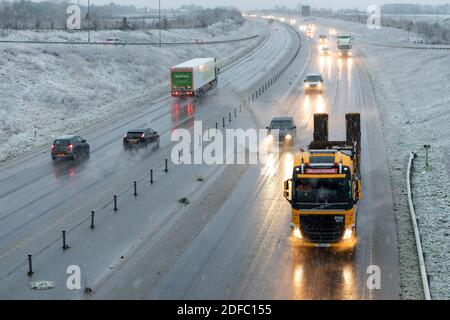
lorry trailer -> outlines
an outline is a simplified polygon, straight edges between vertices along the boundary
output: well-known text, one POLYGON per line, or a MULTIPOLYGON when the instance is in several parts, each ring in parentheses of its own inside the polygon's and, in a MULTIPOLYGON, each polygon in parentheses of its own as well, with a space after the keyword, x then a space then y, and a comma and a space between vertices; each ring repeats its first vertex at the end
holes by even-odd
POLYGON ((216 66, 216 58, 196 58, 177 65, 170 68, 171 95, 174 97, 180 97, 184 96, 191 97, 201 97, 208 91, 216 87, 218 82, 218 78, 219 70, 216 66))

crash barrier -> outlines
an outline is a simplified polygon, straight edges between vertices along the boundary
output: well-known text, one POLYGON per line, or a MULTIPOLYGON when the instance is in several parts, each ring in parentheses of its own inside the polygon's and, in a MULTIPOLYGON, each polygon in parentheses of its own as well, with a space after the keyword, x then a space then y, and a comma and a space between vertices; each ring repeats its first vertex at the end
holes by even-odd
POLYGON ((370 45, 372 45, 382 47, 398 48, 413 49, 432 50, 450 50, 450 46, 443 46, 423 45, 415 45, 399 44, 391 43, 393 44, 375 43, 370 43, 370 45))
POLYGON ((247 37, 234 39, 213 41, 191 42, 133 42, 116 43, 92 42, 85 42, 79 41, 75 42, 61 41, 44 41, 22 40, 0 40, 0 43, 26 44, 38 44, 71 45, 91 45, 114 46, 165 46, 188 45, 209 45, 230 43, 237 42, 252 40, 262 36, 259 35, 255 35, 247 37))
MULTIPOLYGON (((114 194, 109 202, 105 203, 102 207, 97 210, 93 210, 88 214, 77 224, 70 229, 62 230, 59 237, 38 251, 32 254, 30 252, 25 259, 9 271, 0 276, 0 282, 4 280, 28 266, 28 269, 26 273, 30 277, 36 274, 36 268, 32 268, 36 266, 36 259, 50 248, 59 242, 63 244, 59 248, 65 251, 70 249, 69 240, 69 234, 86 224, 90 230, 94 231, 95 227, 95 217, 104 212, 109 208, 115 212, 120 212, 119 201, 121 197, 132 194, 133 198, 137 198, 138 194, 138 186, 144 183, 152 185, 155 183, 154 170, 152 167, 148 174, 140 178, 142 179, 132 181, 129 187, 124 189, 119 194, 114 194)), ((158 177, 162 177, 169 172, 169 167, 168 158, 165 158, 163 163, 158 169, 165 174, 163 174, 158 177)), ((237 118, 238 111, 242 113, 242 106, 240 103, 239 108, 234 108, 234 117, 237 118)), ((228 111, 228 122, 232 123, 232 113, 228 111)), ((225 128, 225 122, 226 116, 222 116, 223 128, 225 128)), ((217 120, 215 123, 215 130, 218 126, 217 120)), ((209 136, 210 127, 208 127, 207 131, 209 136)))
POLYGON ((408 204, 414 231, 416 245, 418 256, 421 276, 424 296, 425 300, 431 300, 431 297, 425 263, 422 248, 420 235, 414 208, 412 191, 411 187, 411 183, 412 171, 414 164, 414 160, 416 157, 416 153, 411 151, 409 158, 407 168, 406 176, 407 190, 408 204))

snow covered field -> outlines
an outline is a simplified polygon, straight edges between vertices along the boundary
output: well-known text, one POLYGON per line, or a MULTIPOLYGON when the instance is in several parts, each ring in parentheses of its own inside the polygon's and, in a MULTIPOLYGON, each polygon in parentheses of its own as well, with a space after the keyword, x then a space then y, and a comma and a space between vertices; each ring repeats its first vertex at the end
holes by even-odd
MULTIPOLYGON (((450 299, 450 293, 450 231, 450 207, 449 203, 450 179, 450 84, 450 52, 446 50, 442 51, 392 48, 374 46, 373 43, 400 41, 407 38, 407 32, 397 29, 383 28, 379 30, 368 30, 365 25, 340 21, 320 20, 321 24, 329 25, 352 33, 355 38, 355 59, 362 58, 375 89, 376 98, 380 108, 385 134, 394 194, 394 208, 397 224, 403 297, 409 299, 421 298, 421 285, 419 277, 416 251, 411 223, 407 205, 405 177, 406 161, 411 150, 418 151, 413 181, 414 200, 424 250, 427 270, 430 277, 432 299, 450 299), (425 169, 425 158, 424 144, 431 144, 430 160, 431 168, 425 169)), ((421 35, 415 35, 415 39, 420 39, 421 35)))
MULTIPOLYGON (((154 100, 169 93, 168 72, 170 66, 198 56, 214 56, 222 66, 243 56, 262 41, 262 37, 248 41, 214 45, 170 46, 160 48, 156 46, 92 46, 80 45, 0 44, 0 91, 2 95, 0 102, 0 162, 6 161, 24 153, 38 146, 49 144, 55 136, 80 130, 98 122, 131 109, 148 105, 154 100)), ((238 25, 231 21, 217 23, 204 29, 179 29, 162 31, 162 41, 171 42, 187 42, 197 39, 212 41, 242 38, 265 32, 265 25, 256 21, 247 22, 243 25, 238 25)), ((87 41, 87 34, 56 32, 51 33, 21 32, 5 32, 1 33, 1 40, 87 41)), ((92 41, 103 41, 108 38, 116 38, 127 41, 148 42, 158 41, 158 30, 132 32, 110 31, 91 33, 92 41)))
POLYGON ((385 17, 397 20, 409 20, 415 22, 419 22, 436 23, 441 24, 445 26, 450 27, 450 15, 446 15, 426 14, 404 14, 400 15, 394 14, 383 14, 382 17, 385 17))

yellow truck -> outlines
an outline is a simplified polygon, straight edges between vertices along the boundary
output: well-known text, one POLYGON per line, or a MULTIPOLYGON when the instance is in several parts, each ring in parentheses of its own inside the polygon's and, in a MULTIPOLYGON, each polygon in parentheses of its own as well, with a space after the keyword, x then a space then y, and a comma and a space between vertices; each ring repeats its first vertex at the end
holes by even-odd
POLYGON ((352 113, 346 114, 346 141, 328 141, 328 114, 321 113, 314 115, 314 127, 313 140, 308 147, 308 151, 302 150, 295 155, 292 179, 284 181, 284 196, 290 203, 292 207, 292 216, 291 225, 295 237, 299 239, 302 246, 343 248, 348 249, 353 249, 357 243, 356 228, 358 201, 362 199, 360 169, 360 144, 361 140, 360 113, 352 113))

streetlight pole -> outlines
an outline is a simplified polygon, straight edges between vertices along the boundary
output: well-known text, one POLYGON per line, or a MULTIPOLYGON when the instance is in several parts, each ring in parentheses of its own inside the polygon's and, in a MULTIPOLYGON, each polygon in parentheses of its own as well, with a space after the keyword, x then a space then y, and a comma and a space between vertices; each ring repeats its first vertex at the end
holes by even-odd
POLYGON ((159 0, 159 45, 161 48, 161 0, 159 0))
POLYGON ((88 0, 88 43, 90 43, 90 30, 91 32, 90 27, 91 27, 90 24, 90 0, 88 0))

